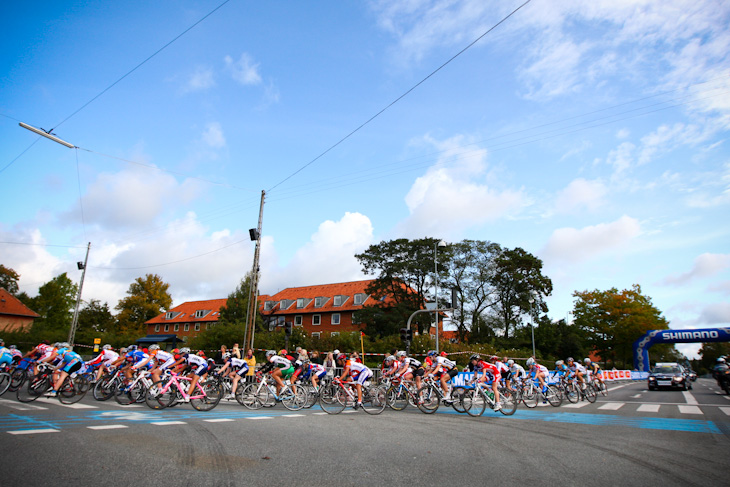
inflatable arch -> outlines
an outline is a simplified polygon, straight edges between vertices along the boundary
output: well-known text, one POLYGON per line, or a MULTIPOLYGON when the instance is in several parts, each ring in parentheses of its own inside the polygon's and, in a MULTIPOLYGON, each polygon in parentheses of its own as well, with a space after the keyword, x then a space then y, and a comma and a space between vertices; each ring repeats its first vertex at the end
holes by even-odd
POLYGON ((648 350, 653 344, 674 343, 724 342, 730 341, 730 327, 724 328, 702 329, 676 330, 651 330, 634 342, 633 346, 634 356, 634 368, 640 372, 646 372, 650 371, 650 367, 648 350))

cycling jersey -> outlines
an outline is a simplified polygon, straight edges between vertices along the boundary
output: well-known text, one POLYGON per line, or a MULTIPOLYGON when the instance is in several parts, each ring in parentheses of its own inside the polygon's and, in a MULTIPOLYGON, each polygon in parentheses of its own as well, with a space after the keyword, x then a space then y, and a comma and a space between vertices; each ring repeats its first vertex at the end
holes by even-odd
POLYGON ((536 374, 539 373, 543 373, 547 376, 549 373, 548 369, 544 366, 539 364, 534 364, 531 369, 532 372, 533 370, 536 374))
POLYGON ((314 363, 310 363, 309 366, 309 371, 310 375, 314 375, 320 378, 324 377, 326 374, 326 370, 322 365, 314 363))
POLYGON ((183 355, 186 363, 192 367, 192 372, 196 375, 200 376, 207 372, 208 364, 206 359, 195 354, 190 353, 183 355))
POLYGON ((125 359, 133 365, 135 365, 150 357, 141 350, 136 350, 129 352, 125 355, 125 359))
POLYGON ((497 366, 489 363, 483 360, 479 360, 476 365, 472 365, 472 369, 474 372, 476 378, 479 373, 483 373, 487 374, 491 376, 492 380, 500 380, 501 377, 500 370, 497 366))
POLYGON ((231 369, 235 371, 237 375, 242 376, 247 374, 249 370, 249 365, 245 360, 234 357, 230 357, 227 361, 231 369))
POLYGON ((292 362, 285 358, 278 355, 275 355, 270 358, 269 362, 274 366, 281 369, 287 369, 292 367, 292 362))
POLYGON ((526 376, 526 372, 524 368, 520 365, 518 364, 513 364, 509 369, 513 376, 517 378, 523 378, 526 376))
POLYGON ((60 358, 60 363, 59 367, 63 367, 62 371, 69 373, 72 373, 80 369, 83 364, 83 360, 79 354, 73 351, 64 348, 58 351, 58 355, 60 358))
POLYGON ((396 375, 399 376, 399 377, 413 372, 413 370, 410 366, 409 358, 405 357, 404 358, 396 362, 397 364, 397 371, 403 371, 399 374, 396 375))
POLYGON ((452 369, 456 366, 456 363, 444 357, 438 356, 440 357, 436 357, 435 361, 435 365, 438 366, 440 365, 445 371, 448 371, 452 369))
POLYGON ((0 365, 6 364, 8 365, 12 364, 13 360, 13 356, 10 351, 10 349, 4 347, 0 347, 0 365))
POLYGON ((111 350, 103 350, 99 355, 92 360, 86 363, 90 365, 94 365, 103 362, 105 366, 108 366, 119 358, 119 354, 111 350))
POLYGON ((586 372, 586 368, 581 365, 574 361, 572 365, 568 365, 569 370, 574 374, 576 373, 580 373, 585 374, 586 372))
POLYGON ((357 383, 362 384, 373 375, 372 371, 368 367, 361 363, 353 359, 348 359, 345 365, 345 370, 349 369, 349 373, 352 379, 357 383))
POLYGON ((158 367, 162 370, 168 369, 170 367, 177 361, 172 353, 161 350, 157 350, 153 355, 158 367))

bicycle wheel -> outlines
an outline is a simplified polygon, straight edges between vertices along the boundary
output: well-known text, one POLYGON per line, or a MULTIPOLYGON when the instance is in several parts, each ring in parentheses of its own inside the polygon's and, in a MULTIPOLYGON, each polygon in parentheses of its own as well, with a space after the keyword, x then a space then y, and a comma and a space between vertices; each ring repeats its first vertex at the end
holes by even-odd
POLYGON ((364 411, 369 414, 374 415, 382 413, 387 404, 387 392, 385 387, 375 386, 371 386, 364 390, 363 391, 363 397, 362 406, 364 411))
POLYGON ((42 395, 51 387, 50 378, 48 375, 42 374, 43 375, 34 376, 26 381, 25 387, 20 387, 16 392, 16 396, 19 401, 24 403, 31 402, 35 400, 42 395))
POLYGON ((416 396, 418 399, 417 407, 424 413, 429 414, 435 413, 440 405, 440 397, 434 386, 429 384, 422 387, 417 391, 416 396))
POLYGON ((393 410, 400 411, 404 409, 408 406, 409 402, 408 396, 409 396, 408 392, 406 388, 402 386, 394 386, 389 389, 388 394, 388 404, 393 410))
POLYGON ((607 387, 605 383, 603 382, 594 381, 594 385, 597 391, 605 397, 606 395, 607 397, 607 387))
POLYGON ((256 389, 256 401, 263 405, 260 407, 272 407, 276 405, 276 399, 271 391, 265 384, 261 389, 256 389))
POLYGON ((300 386, 296 386, 296 391, 295 393, 291 386, 287 386, 287 389, 282 391, 283 395, 282 400, 284 407, 290 410, 298 410, 302 409, 308 400, 306 389, 300 386))
MULTIPOLYGON (((464 407, 463 400, 464 395, 467 390, 464 386, 455 386, 452 390, 452 406, 457 412, 461 413, 465 413, 466 411, 464 407)), ((440 401, 440 395, 438 389, 435 391, 440 401)))
POLYGON ((62 404, 72 404, 78 402, 83 396, 78 389, 75 384, 73 379, 68 375, 58 390, 57 396, 62 404))
POLYGON ((305 409, 309 409, 315 405, 318 401, 319 394, 317 389, 315 389, 311 384, 304 386, 299 387, 306 387, 307 395, 307 402, 304 406, 305 409))
POLYGON ((15 369, 11 375, 11 382, 8 389, 11 392, 15 392, 18 388, 22 386, 25 381, 27 377, 27 371, 23 369, 15 369))
POLYGON ((464 410, 471 416, 475 417, 480 416, 483 414, 486 408, 487 402, 483 392, 477 388, 466 391, 463 397, 464 410))
POLYGON ((562 403, 562 399, 558 395, 556 388, 553 386, 547 386, 547 390, 544 394, 545 399, 549 402, 551 406, 556 407, 560 406, 562 403))
POLYGON ((0 372, 0 396, 2 396, 8 389, 11 383, 11 376, 10 374, 6 372, 2 372, 1 374, 0 372))
POLYGON ((114 386, 113 395, 114 399, 121 405, 127 405, 132 404, 133 400, 129 392, 130 392, 129 386, 122 381, 117 381, 114 386))
POLYGON ((565 396, 569 402, 574 404, 579 402, 581 396, 579 391, 575 384, 572 383, 566 386, 566 394, 565 396))
POLYGON ((320 389, 319 405, 322 409, 329 414, 339 414, 345 407, 346 401, 344 397, 340 400, 339 396, 345 393, 339 386, 333 384, 320 389))
POLYGON ((595 403, 597 399, 597 395, 595 390, 592 386, 588 385, 583 391, 583 394, 586 399, 589 403, 595 403))
POLYGON ((509 389, 500 389, 500 400, 501 408, 499 411, 503 414, 508 416, 514 414, 516 410, 518 401, 513 391, 509 389))
POLYGON ((199 411, 208 411, 216 407, 222 398, 223 392, 222 385, 216 381, 207 381, 203 384, 197 383, 194 393, 195 397, 204 393, 204 397, 200 398, 191 399, 190 402, 193 407, 194 408, 199 411))
POLYGON ((96 383, 93 389, 92 394, 94 398, 98 401, 105 401, 111 398, 114 394, 114 389, 116 380, 113 380, 112 376, 105 375, 96 383))
POLYGON ((524 386, 523 385, 522 400, 526 407, 531 408, 535 408, 539 401, 540 396, 534 383, 531 383, 524 386))
POLYGON ((146 389, 145 393, 144 400, 147 406, 154 410, 164 409, 167 405, 159 400, 161 396, 161 391, 164 386, 164 382, 161 380, 153 383, 150 387, 146 389))
POLYGON ((256 401, 256 390, 259 385, 258 383, 250 383, 248 384, 240 384, 237 388, 235 396, 238 403, 245 407, 249 409, 258 409, 264 406, 256 401))

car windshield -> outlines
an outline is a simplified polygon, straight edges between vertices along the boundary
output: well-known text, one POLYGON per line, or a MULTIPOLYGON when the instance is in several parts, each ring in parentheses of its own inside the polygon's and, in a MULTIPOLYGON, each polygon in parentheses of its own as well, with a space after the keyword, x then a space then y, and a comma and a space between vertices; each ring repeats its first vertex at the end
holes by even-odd
POLYGON ((681 373, 681 371, 678 367, 668 366, 658 366, 653 369, 653 373, 656 374, 677 374, 681 373))

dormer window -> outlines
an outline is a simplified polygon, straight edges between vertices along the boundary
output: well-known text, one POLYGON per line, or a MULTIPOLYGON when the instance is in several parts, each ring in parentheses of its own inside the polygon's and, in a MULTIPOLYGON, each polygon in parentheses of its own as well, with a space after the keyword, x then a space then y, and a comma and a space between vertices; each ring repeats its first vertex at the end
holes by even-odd
POLYGON ((348 296, 340 295, 335 295, 334 298, 333 306, 342 306, 346 300, 347 300, 348 296))
POLYGON ((311 299, 303 298, 298 298, 297 301, 297 306, 296 304, 297 309, 302 309, 306 307, 311 301, 311 299))
POLYGON ((280 302, 280 309, 285 310, 283 309, 287 309, 296 301, 294 300, 286 299, 282 299, 280 302))
POLYGON ((359 293, 354 295, 354 304, 357 305, 362 305, 366 299, 367 295, 363 293, 359 293))
POLYGON ((166 313, 165 318, 166 320, 170 320, 175 319, 179 314, 180 316, 180 312, 169 311, 167 312, 166 313))
POLYGON ((210 310, 196 310, 195 314, 195 318, 197 319, 205 317, 206 315, 210 313, 210 310))
POLYGON ((265 311, 269 311, 273 309, 276 303, 276 301, 265 301, 264 305, 264 309, 265 311))
POLYGON ((316 302, 314 304, 315 308, 321 308, 327 300, 327 298, 325 297, 316 297, 314 301, 316 302))

